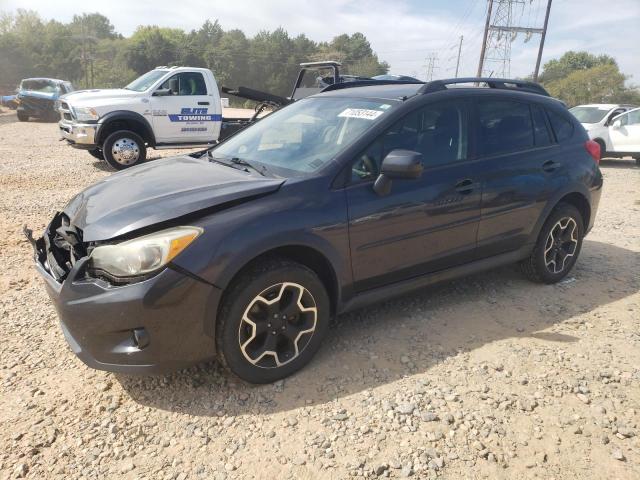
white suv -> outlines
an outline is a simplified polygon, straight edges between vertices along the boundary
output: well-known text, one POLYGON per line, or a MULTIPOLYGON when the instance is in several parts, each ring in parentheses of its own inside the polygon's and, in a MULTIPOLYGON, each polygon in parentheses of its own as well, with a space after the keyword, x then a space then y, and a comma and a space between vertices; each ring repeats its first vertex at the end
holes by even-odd
MULTIPOLYGON (((627 104, 590 104, 588 105, 581 105, 571 108, 570 111, 582 124, 587 131, 591 139, 595 141, 600 145, 602 156, 624 156, 615 152, 623 152, 612 143, 611 135, 614 118, 630 110, 636 108, 636 106, 627 104)), ((637 158, 637 153, 632 153, 624 152, 637 158)))

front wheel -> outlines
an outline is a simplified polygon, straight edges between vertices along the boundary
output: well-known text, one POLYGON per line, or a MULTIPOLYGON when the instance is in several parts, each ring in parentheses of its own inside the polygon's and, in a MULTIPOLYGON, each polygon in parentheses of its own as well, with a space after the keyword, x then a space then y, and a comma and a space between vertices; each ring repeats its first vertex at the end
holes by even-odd
POLYGON ((24 112, 18 111, 17 114, 18 120, 21 122, 27 122, 29 119, 29 115, 25 114, 24 112))
POLYGON ((522 271, 530 280, 549 284, 556 283, 566 276, 576 263, 581 248, 584 235, 584 228, 581 214, 573 205, 560 203, 552 212, 544 224, 530 257, 524 260, 520 264, 522 271))
POLYGON ((90 155, 99 160, 104 160, 104 156, 102 150, 98 148, 90 150, 87 150, 90 155))
POLYGON ((121 170, 138 164, 144 161, 146 157, 146 149, 144 141, 139 135, 131 131, 124 130, 120 130, 109 135, 104 142, 102 150, 105 159, 111 167, 117 170, 121 170))
POLYGON ((260 263, 248 270, 232 283, 225 295, 219 315, 216 336, 218 355, 223 365, 241 379, 251 383, 267 383, 276 381, 292 374, 307 364, 319 348, 328 326, 330 317, 330 302, 324 285, 313 271, 302 265, 283 258, 274 258, 260 263))

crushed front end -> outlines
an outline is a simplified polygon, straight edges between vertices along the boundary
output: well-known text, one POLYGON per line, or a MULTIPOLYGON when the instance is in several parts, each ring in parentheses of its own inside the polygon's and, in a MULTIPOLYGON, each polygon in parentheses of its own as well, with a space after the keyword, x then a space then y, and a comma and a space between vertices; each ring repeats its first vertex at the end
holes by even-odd
POLYGON ((107 279, 93 277, 89 267, 92 244, 83 242, 82 231, 70 223, 65 213, 57 213, 41 238, 34 239, 31 230, 25 228, 24 233, 33 247, 36 267, 45 282, 46 289, 57 311, 64 335, 73 352, 87 365, 97 369, 127 373, 161 373, 184 367, 212 358, 215 354, 214 330, 216 313, 221 294, 219 289, 173 268, 167 267, 152 277, 135 283, 123 284, 110 283, 107 279))

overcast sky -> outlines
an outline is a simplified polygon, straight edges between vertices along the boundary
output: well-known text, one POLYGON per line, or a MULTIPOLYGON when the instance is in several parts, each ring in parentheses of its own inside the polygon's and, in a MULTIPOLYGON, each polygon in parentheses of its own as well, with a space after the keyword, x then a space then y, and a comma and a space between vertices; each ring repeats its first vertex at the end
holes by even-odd
MULTIPOLYGON (((315 41, 327 41, 337 34, 360 32, 365 34, 379 58, 390 63, 392 73, 413 75, 424 79, 429 56, 436 55, 434 77, 449 77, 455 73, 457 49, 460 35, 464 35, 460 75, 475 75, 477 66, 486 10, 487 0, 324 0, 316 1, 294 0, 184 0, 177 1, 148 0, 0 0, 0 10, 7 11, 23 8, 35 10, 44 18, 68 21, 77 13, 98 11, 110 19, 119 33, 129 36, 139 24, 152 24, 189 30, 197 28, 207 19, 218 19, 224 29, 239 28, 250 36, 261 30, 272 30, 281 26, 294 36, 302 32, 315 41)), ((631 83, 640 84, 640 0, 554 0, 552 7, 543 61, 557 57, 567 50, 586 50, 595 54, 606 53, 616 58, 623 72, 632 76, 631 83)), ((511 76, 523 76, 533 71, 538 43, 538 35, 526 42, 523 34, 512 41, 511 76)), ((524 0, 523 5, 514 8, 514 15, 521 26, 541 26, 547 0, 524 0)))

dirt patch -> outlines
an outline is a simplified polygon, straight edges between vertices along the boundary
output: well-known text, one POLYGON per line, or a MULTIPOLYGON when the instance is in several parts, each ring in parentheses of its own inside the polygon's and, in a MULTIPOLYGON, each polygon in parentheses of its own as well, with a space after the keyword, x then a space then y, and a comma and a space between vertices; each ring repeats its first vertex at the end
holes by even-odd
MULTIPOLYGON (((237 382, 212 363, 163 377, 126 377, 87 369, 68 349, 41 282, 32 267, 30 247, 20 234, 23 223, 40 230, 75 192, 111 173, 88 154, 59 143, 56 124, 15 122, 15 113, 0 115, 0 287, 0 478, 52 478, 247 479, 251 478, 340 479, 350 477, 475 478, 640 479, 640 179, 640 169, 631 161, 603 162, 605 186, 595 228, 586 240, 576 268, 565 281, 553 287, 529 283, 510 267, 437 286, 337 318, 321 351, 308 368, 282 383, 256 387, 237 382)), ((177 152, 153 152, 154 159, 177 152)))

